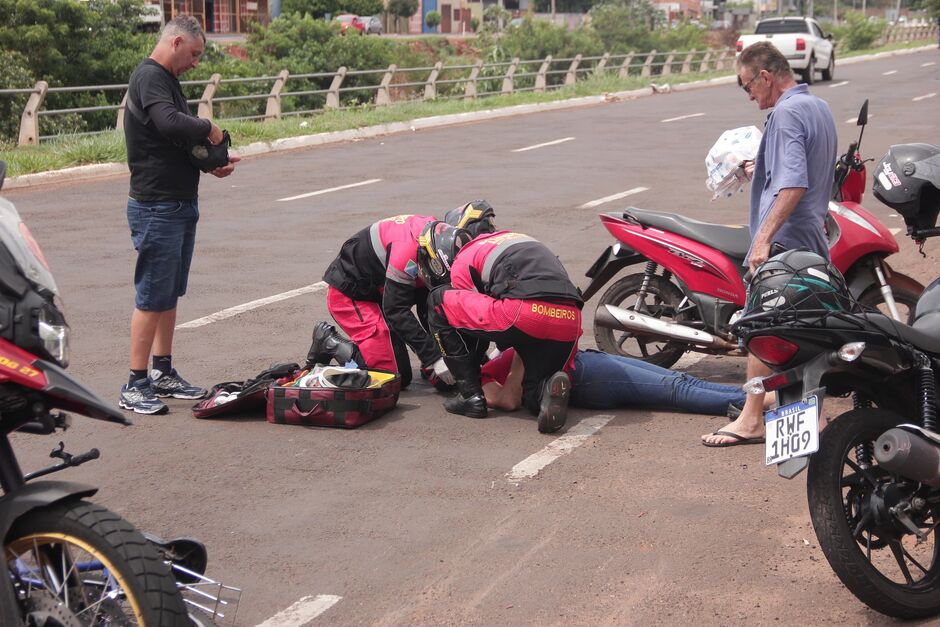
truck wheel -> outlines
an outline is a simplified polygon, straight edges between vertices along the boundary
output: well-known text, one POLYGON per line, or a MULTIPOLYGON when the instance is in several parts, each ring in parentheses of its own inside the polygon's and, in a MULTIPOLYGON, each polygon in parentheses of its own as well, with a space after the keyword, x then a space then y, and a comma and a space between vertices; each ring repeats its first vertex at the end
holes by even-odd
POLYGON ((829 63, 826 69, 822 70, 821 76, 824 81, 832 81, 834 76, 835 62, 835 57, 834 53, 835 52, 831 53, 829 63))
POLYGON ((815 81, 815 58, 811 56, 808 62, 807 66, 803 72, 802 77, 804 82, 808 85, 812 85, 815 81))

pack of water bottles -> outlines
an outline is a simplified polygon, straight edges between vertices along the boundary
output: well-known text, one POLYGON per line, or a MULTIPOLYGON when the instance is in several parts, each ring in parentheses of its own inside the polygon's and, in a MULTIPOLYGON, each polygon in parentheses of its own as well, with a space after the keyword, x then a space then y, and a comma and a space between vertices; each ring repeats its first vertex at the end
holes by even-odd
POLYGON ((729 197, 743 190, 748 180, 743 167, 745 161, 752 161, 756 158, 762 137, 761 131, 754 126, 746 126, 725 131, 709 151, 705 159, 705 163, 707 174, 706 185, 713 193, 713 200, 720 197, 729 197))

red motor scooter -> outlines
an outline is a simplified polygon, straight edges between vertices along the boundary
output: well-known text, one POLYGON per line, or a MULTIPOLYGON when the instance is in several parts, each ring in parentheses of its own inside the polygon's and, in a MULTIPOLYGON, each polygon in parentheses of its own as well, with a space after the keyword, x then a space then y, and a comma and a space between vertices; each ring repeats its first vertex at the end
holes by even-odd
MULTIPOLYGON (((673 365, 685 351, 744 356, 730 327, 735 313, 744 308, 746 292, 743 277, 747 269, 743 263, 750 245, 750 229, 702 222, 680 215, 632 208, 600 215, 601 221, 618 242, 606 249, 585 275, 592 279, 583 293, 586 302, 625 268, 644 263, 644 271, 619 278, 602 296, 595 312, 594 333, 598 347, 605 352, 637 358, 665 367, 673 365)), ((907 321, 924 287, 917 281, 892 269, 884 259, 899 250, 896 239, 878 219, 859 204, 865 184, 865 165, 858 153, 867 119, 867 99, 859 112, 860 136, 837 161, 833 197, 826 220, 832 262, 844 275, 853 296, 863 305, 879 308, 896 319, 907 321)))

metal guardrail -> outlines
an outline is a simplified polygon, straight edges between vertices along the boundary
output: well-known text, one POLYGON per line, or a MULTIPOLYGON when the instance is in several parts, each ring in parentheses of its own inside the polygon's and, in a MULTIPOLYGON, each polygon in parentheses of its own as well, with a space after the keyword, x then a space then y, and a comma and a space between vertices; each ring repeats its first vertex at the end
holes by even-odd
MULTIPOLYGON (((395 102, 440 99, 474 99, 491 95, 530 91, 539 92, 575 84, 580 78, 614 73, 623 78, 630 76, 649 78, 696 72, 719 71, 733 67, 734 49, 703 50, 609 54, 556 59, 549 55, 543 59, 485 62, 478 60, 472 64, 445 66, 440 62, 430 67, 398 68, 394 64, 382 69, 350 70, 344 66, 334 72, 291 74, 286 69, 273 76, 222 79, 218 73, 203 81, 180 81, 184 87, 203 87, 201 96, 187 102, 197 105, 197 116, 212 119, 218 107, 221 118, 232 120, 277 120, 288 116, 305 115, 362 104, 358 97, 364 95, 372 106, 381 107, 395 102), (264 92, 226 95, 220 93, 259 83, 269 85, 264 92), (225 114, 228 103, 243 104, 241 115, 225 114), (376 76, 367 85, 358 83, 376 76), (310 107, 311 98, 321 106, 310 107), (259 101, 264 101, 263 113, 259 101)), ((31 145, 52 137, 40 134, 41 118, 106 111, 117 111, 115 128, 123 128, 127 85, 52 87, 40 80, 32 89, 0 89, 0 97, 29 95, 20 120, 18 145, 31 145), (124 91, 120 104, 50 109, 42 108, 48 94, 75 92, 101 95, 114 91, 124 91)), ((936 37, 937 25, 888 28, 882 42, 911 41, 936 37)), ((73 134, 91 134, 109 132, 100 130, 73 134)))

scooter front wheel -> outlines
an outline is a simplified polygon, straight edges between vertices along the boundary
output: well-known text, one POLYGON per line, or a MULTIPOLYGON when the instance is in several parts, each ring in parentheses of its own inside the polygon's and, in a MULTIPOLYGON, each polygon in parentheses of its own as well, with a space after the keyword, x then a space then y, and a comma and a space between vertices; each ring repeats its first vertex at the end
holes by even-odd
POLYGON ((128 522, 103 507, 81 500, 71 500, 30 511, 17 520, 4 541, 4 557, 24 616, 56 616, 60 623, 67 625, 191 625, 185 606, 169 568, 159 556, 155 548, 128 522))
POLYGON ((875 441, 882 433, 906 421, 895 413, 869 408, 852 410, 840 416, 822 432, 819 451, 811 457, 808 470, 807 487, 810 514, 819 544, 831 567, 845 586, 869 607, 889 616, 905 619, 921 618, 940 613, 940 533, 937 528, 940 517, 937 491, 892 474, 878 465, 873 456, 875 441), (919 542, 908 526, 914 525, 926 539, 919 542))
MULTIPOLYGON (((599 301, 598 308, 611 305, 666 321, 680 321, 690 319, 689 312, 678 312, 683 296, 679 288, 662 276, 653 275, 646 286, 645 293, 641 293, 645 275, 636 273, 620 279, 605 292, 599 301)), ((691 347, 686 343, 639 335, 626 331, 599 326, 595 317, 594 328, 595 340, 599 349, 608 353, 641 360, 666 368, 670 367, 691 347)))

